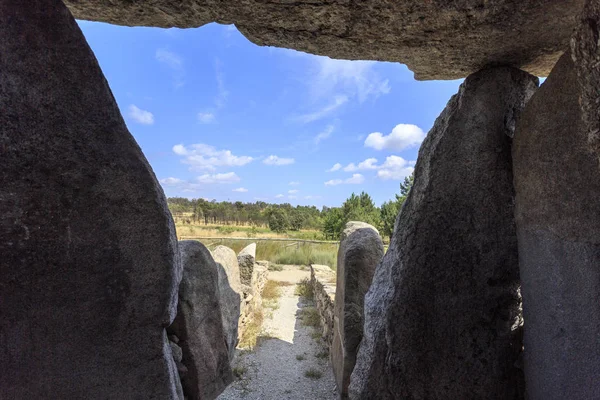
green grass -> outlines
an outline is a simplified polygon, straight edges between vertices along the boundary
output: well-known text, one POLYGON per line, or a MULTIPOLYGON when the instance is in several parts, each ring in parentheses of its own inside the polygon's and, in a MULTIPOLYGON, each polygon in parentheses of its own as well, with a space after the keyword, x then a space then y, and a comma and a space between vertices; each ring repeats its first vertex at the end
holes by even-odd
POLYGON ((211 250, 220 244, 231 248, 237 253, 249 244, 255 242, 257 243, 256 260, 266 260, 276 264, 300 265, 321 264, 326 265, 335 270, 337 266, 337 252, 338 248, 337 244, 331 243, 292 243, 284 241, 270 240, 263 240, 255 241, 248 239, 204 239, 199 240, 211 250))
POLYGON ((298 283, 295 289, 295 295, 303 297, 307 299, 312 300, 314 297, 313 287, 309 278, 304 278, 298 283))
POLYGON ((317 327, 319 327, 321 323, 321 319, 319 314, 315 307, 305 307, 302 312, 302 324, 306 326, 317 327))
POLYGON ((329 354, 327 350, 323 350, 320 352, 315 354, 315 357, 319 359, 324 359, 328 358, 329 354))
POLYGON ((237 379, 241 379, 246 373, 248 368, 240 366, 237 366, 231 369, 234 375, 237 379))
POLYGON ((304 376, 311 379, 319 379, 322 377, 322 373, 319 371, 313 368, 309 369, 304 372, 304 376))

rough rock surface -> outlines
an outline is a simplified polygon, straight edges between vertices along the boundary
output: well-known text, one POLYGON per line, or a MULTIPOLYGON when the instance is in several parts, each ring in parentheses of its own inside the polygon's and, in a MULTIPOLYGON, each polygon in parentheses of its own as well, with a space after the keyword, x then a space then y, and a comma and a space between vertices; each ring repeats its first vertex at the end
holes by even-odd
POLYGON ((322 332, 321 336, 330 351, 332 346, 335 308, 334 305, 336 290, 336 273, 328 266, 324 265, 310 264, 311 276, 311 284, 313 292, 315 307, 320 315, 322 332))
POLYGON ((356 365, 351 377, 350 397, 354 399, 495 399, 512 400, 522 398, 522 371, 515 366, 521 350, 520 328, 521 320, 516 231, 513 216, 513 193, 510 138, 520 111, 537 86, 538 79, 518 69, 500 67, 481 71, 468 77, 437 120, 421 147, 415 171, 414 185, 399 215, 390 248, 377 268, 372 285, 365 299, 365 328, 356 365))
POLYGON ((358 348, 363 335, 364 313, 364 298, 370 286, 377 266, 383 257, 384 253, 383 243, 378 231, 372 226, 366 223, 352 221, 347 223, 341 237, 337 258, 337 271, 333 339, 331 354, 331 360, 338 390, 341 398, 347 398, 350 376, 355 365, 358 348))
POLYGON ((216 263, 220 264, 226 273, 231 288, 236 292, 240 294, 242 293, 242 287, 240 277, 240 270, 236 253, 230 248, 225 246, 219 245, 211 252, 213 258, 216 263))
POLYGON ((396 1, 376 0, 358 1, 336 0, 290 2, 282 0, 265 1, 253 0, 238 1, 192 0, 181 1, 163 0, 141 2, 128 0, 65 0, 76 18, 109 22, 115 24, 189 28, 201 26, 210 22, 234 23, 247 38, 256 44, 290 48, 341 59, 362 59, 403 62, 415 72, 417 79, 446 79, 461 78, 490 65, 511 65, 522 68, 538 76, 546 76, 567 46, 584 0, 429 0, 410 0, 396 1))
POLYGON ((598 34, 600 7, 596 1, 595 10, 583 24, 573 44, 574 53, 563 56, 548 78, 529 103, 518 125, 514 151, 517 226, 525 322, 525 368, 528 397, 532 400, 600 399, 600 203, 597 198, 600 191, 599 149, 597 143, 600 95, 598 34))
POLYGON ((227 273, 220 263, 216 264, 218 275, 218 288, 223 327, 227 345, 230 362, 233 359, 238 341, 238 326, 240 319, 243 294, 242 295, 238 293, 230 286, 227 273))
POLYGON ((182 361, 188 371, 181 379, 184 395, 191 400, 208 399, 215 399, 233 380, 226 340, 228 333, 224 332, 221 311, 219 288, 218 268, 210 253, 203 244, 197 241, 179 241, 183 273, 178 296, 177 314, 168 332, 177 336, 179 340, 178 346, 182 347, 183 357, 182 361))
POLYGON ((0 223, 0 358, 3 367, 0 376, 0 399, 57 399, 178 398, 179 383, 164 327, 170 324, 175 314, 177 287, 181 274, 174 228, 163 193, 140 149, 128 131, 96 60, 74 19, 60 0, 2 0, 0 5, 0 223))
POLYGON ((219 274, 219 290, 221 301, 221 309, 225 334, 228 345, 230 362, 233 358, 238 341, 238 325, 241 320, 240 316, 243 310, 242 309, 244 296, 240 279, 240 273, 237 256, 233 250, 225 246, 219 245, 211 253, 214 260, 216 262, 219 274))
POLYGON ((238 255, 238 259, 240 274, 241 283, 245 285, 251 285, 252 277, 255 264, 256 248, 256 243, 252 243, 242 249, 238 255))

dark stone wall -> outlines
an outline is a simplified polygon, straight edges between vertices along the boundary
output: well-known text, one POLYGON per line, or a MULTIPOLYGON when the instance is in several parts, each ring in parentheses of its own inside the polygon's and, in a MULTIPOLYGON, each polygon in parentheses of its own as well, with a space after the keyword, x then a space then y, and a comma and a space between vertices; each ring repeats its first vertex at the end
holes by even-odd
POLYGON ((0 376, 0 399, 170 399, 178 397, 178 380, 164 329, 173 320, 180 269, 173 224, 162 192, 149 165, 125 125, 111 92, 94 56, 73 18, 60 0, 1 0, 0 5, 0 216, 0 358, 2 365, 0 376))
POLYGON ((511 144, 515 123, 525 103, 537 87, 538 79, 518 69, 499 67, 481 71, 468 77, 437 120, 421 147, 415 171, 414 185, 399 215, 390 248, 376 271, 372 285, 365 299, 365 327, 356 365, 351 377, 350 399, 446 400, 451 399, 521 399, 523 373, 517 366, 522 347, 517 242, 513 211, 514 201, 511 144))
POLYGON ((579 400, 600 398, 600 156, 598 143, 600 120, 600 53, 598 48, 600 5, 591 0, 585 16, 572 43, 573 50, 562 57, 538 92, 532 97, 518 125, 513 155, 515 168, 516 210, 525 323, 525 366, 527 391, 530 400, 579 400))

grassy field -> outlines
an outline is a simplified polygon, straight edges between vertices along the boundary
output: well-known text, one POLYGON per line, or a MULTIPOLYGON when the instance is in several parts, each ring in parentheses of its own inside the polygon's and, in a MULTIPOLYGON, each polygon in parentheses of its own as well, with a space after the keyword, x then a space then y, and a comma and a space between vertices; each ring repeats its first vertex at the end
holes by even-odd
POLYGON ((285 233, 276 233, 265 227, 237 226, 227 226, 196 224, 181 224, 177 223, 176 226, 178 237, 183 236, 218 237, 238 237, 261 238, 290 238, 308 240, 324 240, 323 232, 316 230, 289 231, 285 233))
MULTIPOLYGON (((319 264, 323 264, 335 269, 337 265, 337 255, 338 245, 334 243, 303 243, 283 242, 282 241, 257 241, 257 247, 256 256, 257 260, 266 260, 278 264, 300 265, 319 264)), ((222 239, 198 239, 212 251, 217 245, 223 245, 231 248, 237 253, 254 241, 250 240, 222 239)))

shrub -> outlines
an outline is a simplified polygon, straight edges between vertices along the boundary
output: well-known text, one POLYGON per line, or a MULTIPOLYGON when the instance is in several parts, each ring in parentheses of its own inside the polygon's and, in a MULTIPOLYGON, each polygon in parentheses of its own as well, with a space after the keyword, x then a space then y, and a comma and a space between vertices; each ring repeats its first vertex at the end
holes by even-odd
POLYGON ((295 289, 295 294, 299 296, 303 297, 307 299, 312 300, 314 297, 313 287, 310 279, 308 278, 303 278, 297 285, 295 289))
POLYGON ((321 319, 319 314, 315 307, 307 307, 303 310, 302 315, 302 321, 303 325, 307 326, 316 327, 314 328, 319 327, 321 323, 321 319))
POLYGON ((305 374, 304 372, 305 377, 312 379, 319 379, 322 377, 322 373, 319 371, 313 368, 310 369, 305 371, 305 374))

